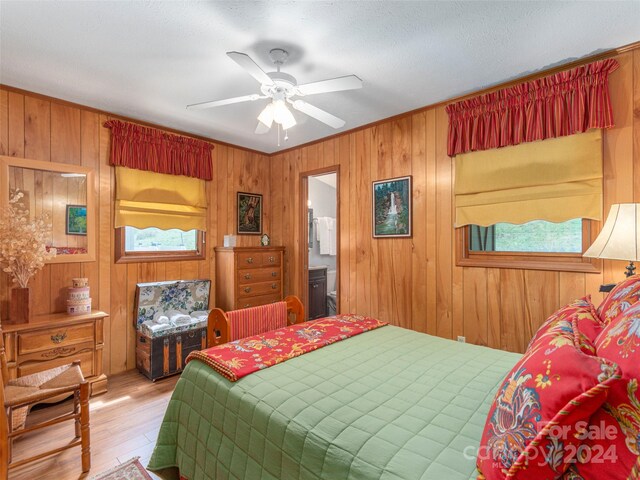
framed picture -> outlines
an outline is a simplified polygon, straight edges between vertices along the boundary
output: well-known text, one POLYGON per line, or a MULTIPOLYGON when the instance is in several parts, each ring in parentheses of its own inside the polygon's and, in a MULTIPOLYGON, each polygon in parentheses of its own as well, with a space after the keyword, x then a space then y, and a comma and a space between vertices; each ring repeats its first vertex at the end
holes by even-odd
POLYGON ((372 185, 372 214, 373 238, 401 237, 412 237, 412 176, 405 176, 384 180, 374 181, 372 185))
POLYGON ((86 205, 66 205, 66 235, 87 235, 87 209, 86 205))
POLYGON ((262 235, 262 195, 242 192, 237 192, 237 234, 262 235))

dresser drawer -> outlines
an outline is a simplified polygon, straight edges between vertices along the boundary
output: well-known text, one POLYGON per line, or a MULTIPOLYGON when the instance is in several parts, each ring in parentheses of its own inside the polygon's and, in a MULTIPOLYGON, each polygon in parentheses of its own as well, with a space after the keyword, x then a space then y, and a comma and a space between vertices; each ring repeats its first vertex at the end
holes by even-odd
POLYGON ((279 281, 281 277, 280 268, 276 267, 274 268, 264 268, 250 269, 244 270, 238 273, 238 283, 241 285, 252 283, 264 282, 269 281, 279 281))
POLYGON ((243 298, 238 300, 235 305, 234 309, 239 309, 246 308, 268 304, 277 302, 281 301, 281 297, 279 293, 277 294, 265 295, 250 297, 243 298))
POLYGON ((271 282, 265 282, 250 284, 239 286, 238 291, 238 298, 241 299, 245 297, 249 297, 267 294, 280 294, 281 288, 281 282, 278 280, 271 282))
POLYGON ((252 268, 258 267, 262 266, 262 252, 244 252, 237 254, 237 265, 239 269, 252 268))
POLYGON ((27 361, 21 362, 18 366, 18 376, 24 376, 36 373, 56 367, 68 364, 79 360, 81 363, 81 369, 85 378, 90 377, 94 375, 94 353, 92 344, 85 347, 89 349, 89 350, 79 348, 78 350, 84 350, 68 356, 60 357, 46 361, 27 361))
POLYGON ((279 252, 266 252, 262 253, 262 265, 267 266, 279 266, 281 263, 281 256, 279 252))
POLYGON ((23 355, 44 350, 87 342, 94 342, 94 324, 92 322, 78 325, 71 325, 66 327, 52 328, 46 330, 20 333, 18 336, 18 351, 19 355, 23 355))

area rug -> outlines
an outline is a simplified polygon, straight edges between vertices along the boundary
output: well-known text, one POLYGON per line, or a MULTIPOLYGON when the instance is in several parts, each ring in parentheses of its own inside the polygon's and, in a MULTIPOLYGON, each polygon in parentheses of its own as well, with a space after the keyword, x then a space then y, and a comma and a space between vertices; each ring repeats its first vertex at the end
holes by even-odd
POLYGON ((135 457, 112 469, 91 478, 91 480, 153 480, 139 461, 139 457, 135 457))

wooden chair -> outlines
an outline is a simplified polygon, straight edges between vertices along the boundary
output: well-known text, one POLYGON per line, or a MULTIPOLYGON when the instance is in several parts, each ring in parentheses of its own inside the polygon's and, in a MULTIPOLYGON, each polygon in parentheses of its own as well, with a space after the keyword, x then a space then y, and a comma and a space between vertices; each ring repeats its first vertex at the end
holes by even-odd
MULTIPOLYGON (((229 342, 230 338, 231 326, 228 318, 224 311, 218 308, 213 308, 210 313, 208 319, 207 335, 208 339, 208 347, 211 347, 229 342)), ((298 296, 287 296, 284 300, 287 305, 288 325, 290 325, 304 322, 304 307, 298 296), (293 314, 293 320, 290 318, 293 314)), ((243 310, 249 311, 252 308, 260 308, 258 307, 251 307, 243 310)))
POLYGON ((82 472, 88 472, 90 467, 89 392, 89 384, 84 379, 80 366, 80 362, 76 362, 12 380, 9 379, 2 331, 0 327, 0 361, 1 365, 0 400, 2 414, 0 418, 0 480, 6 479, 9 470, 77 446, 81 446, 82 472), (75 424, 75 440, 68 444, 13 462, 12 457, 12 445, 15 438, 23 434, 58 424, 72 419, 75 424), (37 403, 59 400, 71 394, 74 396, 73 411, 38 424, 26 426, 26 417, 31 407, 37 403))

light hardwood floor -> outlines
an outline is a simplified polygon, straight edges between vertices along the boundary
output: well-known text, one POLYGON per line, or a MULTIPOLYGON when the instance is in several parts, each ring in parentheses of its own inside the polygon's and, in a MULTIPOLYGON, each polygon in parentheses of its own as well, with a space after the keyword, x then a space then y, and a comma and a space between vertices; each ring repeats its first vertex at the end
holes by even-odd
MULTIPOLYGON (((152 383, 136 371, 131 371, 109 377, 109 389, 107 393, 95 397, 90 400, 90 416, 92 467, 88 474, 82 474, 79 447, 11 471, 8 480, 64 480, 87 479, 113 467, 135 456, 139 456, 142 464, 146 466, 153 450, 160 425, 171 394, 179 376, 175 376, 152 383)), ((73 438, 73 422, 66 422, 54 427, 26 435, 16 440, 14 447, 14 458, 18 459, 41 449, 43 445, 64 442, 73 438)), ((33 410, 28 418, 33 420, 54 414, 70 407, 72 401, 68 400, 63 403, 33 410)), ((151 474, 154 479, 159 478, 151 474)))

